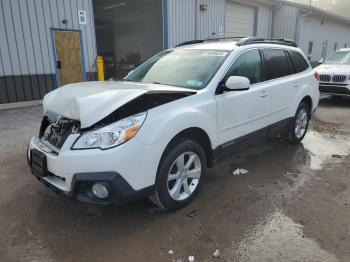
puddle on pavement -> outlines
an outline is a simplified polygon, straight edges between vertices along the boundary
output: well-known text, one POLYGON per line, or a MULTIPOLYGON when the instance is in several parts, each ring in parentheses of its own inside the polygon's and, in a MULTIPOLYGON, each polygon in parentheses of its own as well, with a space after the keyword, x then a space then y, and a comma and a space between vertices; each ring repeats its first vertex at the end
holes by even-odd
POLYGON ((298 148, 293 154, 290 159, 292 170, 283 174, 283 175, 288 181, 292 182, 293 186, 289 188, 284 188, 284 195, 288 197, 293 194, 303 186, 311 179, 315 177, 313 174, 327 166, 330 163, 341 163, 345 157, 350 154, 350 139, 344 136, 328 134, 329 133, 320 133, 310 130, 305 137, 302 143, 302 147, 298 148), (335 155, 338 157, 333 157, 335 155))
POLYGON ((346 155, 350 154, 350 139, 344 136, 328 134, 325 133, 323 134, 313 131, 309 131, 305 137, 303 141, 304 148, 310 152, 311 161, 310 164, 310 168, 316 170, 322 169, 324 164, 331 160, 335 161, 332 155, 346 156, 346 155))
POLYGON ((320 248, 318 244, 312 239, 306 237, 303 232, 303 226, 294 222, 294 221, 282 213, 277 211, 265 220, 249 230, 245 237, 238 243, 233 243, 231 249, 225 250, 223 258, 224 257, 225 261, 230 261, 234 258, 238 261, 305 261, 334 262, 339 260, 333 255, 328 253, 320 248))

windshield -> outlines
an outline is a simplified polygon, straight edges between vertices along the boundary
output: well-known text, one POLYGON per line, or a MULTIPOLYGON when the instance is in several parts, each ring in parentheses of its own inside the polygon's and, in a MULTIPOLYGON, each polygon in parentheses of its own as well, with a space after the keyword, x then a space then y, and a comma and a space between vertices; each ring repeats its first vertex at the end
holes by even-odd
POLYGON ((220 50, 208 50, 186 49, 178 49, 180 50, 165 51, 155 56, 140 66, 123 79, 129 81, 135 81, 145 83, 152 83, 168 85, 196 89, 203 89, 209 82, 215 74, 226 58, 229 52, 220 50))
POLYGON ((329 57, 325 62, 325 64, 350 64, 350 51, 338 51, 329 56, 329 57))

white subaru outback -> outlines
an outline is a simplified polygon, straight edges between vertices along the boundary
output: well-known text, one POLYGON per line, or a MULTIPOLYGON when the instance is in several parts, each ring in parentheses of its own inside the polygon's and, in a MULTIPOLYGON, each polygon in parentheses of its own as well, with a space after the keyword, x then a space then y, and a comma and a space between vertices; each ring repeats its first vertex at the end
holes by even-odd
POLYGON ((319 101, 318 76, 311 68, 305 57, 293 42, 285 40, 269 40, 257 38, 245 38, 238 41, 205 41, 187 42, 175 48, 161 52, 144 63, 119 82, 87 82, 68 85, 55 90, 46 95, 43 102, 44 114, 39 135, 32 138, 28 150, 28 161, 32 172, 35 177, 56 192, 87 203, 108 204, 147 196, 163 209, 172 210, 182 207, 189 203, 199 188, 206 170, 227 154, 232 154, 257 140, 272 134, 283 134, 291 144, 299 143, 305 136, 310 118, 319 101))

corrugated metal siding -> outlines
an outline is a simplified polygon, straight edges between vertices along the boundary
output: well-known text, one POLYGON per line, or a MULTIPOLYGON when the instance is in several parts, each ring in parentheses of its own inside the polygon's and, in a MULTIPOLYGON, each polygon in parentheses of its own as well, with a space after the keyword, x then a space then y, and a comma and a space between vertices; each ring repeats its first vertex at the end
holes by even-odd
POLYGON ((224 7, 225 1, 223 0, 168 0, 169 28, 169 47, 172 47, 179 43, 190 40, 199 39, 206 39, 212 37, 223 36, 224 16, 224 7), (207 10, 203 11, 200 11, 200 5, 207 5, 207 10))
POLYGON ((169 32, 168 30, 169 38, 169 47, 172 47, 182 42, 195 39, 196 37, 196 28, 195 30, 196 22, 195 16, 196 8, 196 0, 168 0, 168 24, 169 32))
POLYGON ((296 26, 298 14, 298 8, 284 5, 274 11, 273 18, 272 33, 272 37, 275 38, 286 38, 296 40, 296 26))
POLYGON ((198 39, 205 39, 210 38, 223 37, 225 10, 225 0, 197 0, 197 17, 196 21, 197 25, 196 27, 197 31, 196 35, 198 39), (207 10, 203 11, 200 11, 200 5, 207 5, 207 10))
POLYGON ((299 46, 307 55, 308 51, 309 41, 313 41, 313 47, 311 61, 318 61, 322 57, 322 53, 323 43, 327 43, 327 51, 326 56, 330 55, 334 51, 334 47, 337 42, 337 48, 343 48, 345 45, 350 46, 350 29, 348 25, 326 20, 320 17, 313 15, 307 15, 301 19, 299 39, 299 46))
POLYGON ((83 57, 84 66, 87 72, 95 72, 94 64, 96 55, 96 47, 92 0, 0 0, 0 103, 28 100, 39 99, 43 97, 46 93, 56 87, 55 73, 54 49, 52 45, 51 32, 51 28, 69 30, 81 30, 82 37, 83 57), (79 25, 78 20, 78 9, 85 10, 88 18, 87 25, 79 25), (67 25, 61 22, 65 19, 67 20, 67 25))
MULTIPOLYGON (((226 6, 226 0, 168 0, 168 23, 169 23, 168 27, 169 47, 172 47, 179 43, 190 40, 220 37, 224 37, 225 10, 226 6), (207 5, 207 10, 204 11, 200 11, 200 5, 207 5)), ((270 7, 256 3, 241 0, 237 1, 228 1, 246 5, 248 4, 257 9, 256 31, 257 35, 267 37, 270 35, 271 13, 270 7)))
POLYGON ((271 26, 272 12, 270 7, 266 6, 258 6, 257 28, 256 36, 262 37, 269 38, 271 33, 271 26))

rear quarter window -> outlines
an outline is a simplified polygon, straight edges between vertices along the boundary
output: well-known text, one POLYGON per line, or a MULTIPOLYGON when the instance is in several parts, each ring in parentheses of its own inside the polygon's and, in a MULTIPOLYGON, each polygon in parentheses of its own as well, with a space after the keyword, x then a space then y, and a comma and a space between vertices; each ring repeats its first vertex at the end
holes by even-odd
POLYGON ((290 75, 294 73, 292 69, 291 70, 291 66, 288 62, 286 54, 284 50, 280 49, 263 49, 263 53, 265 66, 266 70, 266 76, 267 80, 275 79, 278 78, 290 75))
POLYGON ((308 69, 309 67, 308 61, 307 63, 305 59, 300 53, 293 51, 289 51, 290 56, 295 69, 296 73, 299 73, 304 71, 308 69))

